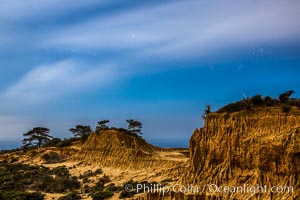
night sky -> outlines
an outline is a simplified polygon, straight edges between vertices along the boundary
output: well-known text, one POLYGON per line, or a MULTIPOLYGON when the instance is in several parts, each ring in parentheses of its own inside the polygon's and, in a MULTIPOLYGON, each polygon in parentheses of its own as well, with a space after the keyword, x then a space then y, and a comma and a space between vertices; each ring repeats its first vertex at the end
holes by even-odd
POLYGON ((63 138, 72 136, 68 129, 78 124, 96 126, 96 122, 103 119, 111 119, 111 126, 126 127, 126 119, 132 118, 143 122, 144 137, 150 142, 162 146, 186 147, 193 130, 202 126, 201 115, 207 103, 215 110, 230 102, 257 94, 274 96, 291 89, 295 91, 294 97, 300 97, 300 0, 284 0, 210 1, 148 1, 86 0, 82 1, 60 0, 38 0, 32 1, 2 0, 0 9, 0 148, 10 148, 18 146, 23 134, 35 126, 49 127, 53 136, 63 138))

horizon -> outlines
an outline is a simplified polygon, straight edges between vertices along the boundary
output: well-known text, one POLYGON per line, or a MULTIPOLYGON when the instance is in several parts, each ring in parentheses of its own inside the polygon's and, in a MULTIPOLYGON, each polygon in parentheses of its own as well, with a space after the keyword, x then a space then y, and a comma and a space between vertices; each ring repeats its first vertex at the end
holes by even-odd
POLYGON ((10 0, 3 3, 0 8, 0 128, 0 150, 4 147, 13 148, 23 139, 22 134, 37 126, 48 127, 54 137, 65 138, 73 136, 68 130, 78 124, 89 125, 93 128, 100 119, 111 119, 110 126, 126 128, 126 119, 131 118, 143 122, 143 137, 149 142, 155 145, 178 146, 186 147, 194 130, 203 124, 201 117, 206 105, 211 105, 213 111, 229 103, 258 94, 275 98, 281 93, 290 90, 296 91, 293 97, 300 97, 300 22, 298 14, 300 2, 290 0, 284 1, 245 1, 237 3, 233 1, 220 2, 215 0, 207 2, 191 1, 160 1, 142 2, 138 1, 124 2, 113 0, 108 2, 90 0, 73 2, 69 0, 53 0, 20 2, 16 0, 10 0))

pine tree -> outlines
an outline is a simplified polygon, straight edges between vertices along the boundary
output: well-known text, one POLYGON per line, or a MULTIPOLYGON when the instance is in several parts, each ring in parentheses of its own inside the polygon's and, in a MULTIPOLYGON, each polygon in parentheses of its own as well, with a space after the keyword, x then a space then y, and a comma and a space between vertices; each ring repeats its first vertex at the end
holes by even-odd
POLYGON ((91 127, 89 126, 82 125, 78 125, 74 128, 69 129, 69 131, 73 133, 75 137, 80 138, 83 143, 86 139, 87 139, 89 135, 92 131, 91 127))
POLYGON ((128 124, 128 130, 132 133, 138 135, 138 134, 140 135, 144 134, 141 132, 142 128, 142 123, 138 121, 132 120, 134 119, 128 119, 130 120, 126 120, 128 124))
POLYGON ((109 126, 107 124, 111 121, 107 120, 102 120, 98 122, 97 121, 98 125, 96 128, 96 132, 101 131, 99 130, 104 130, 109 129, 109 126))
POLYGON ((49 135, 50 130, 48 128, 40 127, 36 127, 26 133, 23 134, 24 137, 27 137, 23 139, 22 142, 24 145, 24 147, 40 147, 51 140, 53 137, 49 135))

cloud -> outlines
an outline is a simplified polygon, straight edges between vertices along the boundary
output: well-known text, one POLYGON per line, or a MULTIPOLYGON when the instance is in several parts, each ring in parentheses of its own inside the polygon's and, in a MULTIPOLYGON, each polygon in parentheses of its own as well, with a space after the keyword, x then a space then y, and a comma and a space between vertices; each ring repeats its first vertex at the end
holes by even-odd
POLYGON ((235 4, 234 1, 212 1, 210 5, 200 1, 177 1, 170 4, 153 6, 149 8, 144 7, 138 10, 129 9, 109 16, 101 16, 94 18, 87 22, 79 23, 56 31, 46 36, 44 42, 51 46, 68 46, 85 50, 95 49, 120 51, 121 50, 136 56, 156 56, 162 58, 169 56, 175 59, 184 58, 195 55, 204 55, 208 53, 238 46, 249 45, 256 43, 285 41, 293 38, 297 38, 300 33, 300 24, 297 13, 300 7, 300 3, 295 1, 256 1, 256 3, 245 1, 235 4))
POLYGON ((75 2, 71 0, 45 0, 41 1, 35 0, 26 1, 10 0, 4 0, 1 2, 0 13, 0 19, 7 21, 25 21, 29 19, 33 20, 37 17, 39 17, 38 20, 45 19, 51 17, 55 17, 66 14, 98 5, 104 6, 108 4, 104 1, 96 1, 92 0, 78 1, 75 2))
POLYGON ((116 68, 108 64, 104 64, 100 66, 93 67, 73 60, 63 60, 55 63, 39 65, 28 72, 15 83, 4 91, 3 96, 7 99, 24 100, 30 102, 47 100, 56 97, 67 94, 71 92, 81 90, 92 86, 103 87, 112 82, 123 74, 116 68))
POLYGON ((263 44, 284 43, 297 39, 300 32, 300 22, 297 14, 300 7, 300 2, 291 0, 283 1, 278 0, 270 1, 265 0, 261 1, 217 1, 213 0, 208 3, 201 1, 174 1, 166 3, 155 3, 145 6, 128 6, 118 10, 118 2, 95 1, 91 0, 72 3, 71 0, 55 0, 20 2, 13 0, 6 1, 0 9, 0 18, 4 19, 0 27, 3 31, 0 41, 5 41, 8 48, 23 48, 20 43, 26 48, 41 49, 45 46, 56 52, 62 49, 70 48, 81 51, 89 51, 107 52, 118 54, 118 57, 129 60, 139 59, 143 57, 150 57, 159 61, 184 59, 204 57, 208 54, 213 55, 219 55, 228 50, 239 47, 263 44), (83 11, 96 7, 105 10, 97 14, 89 15, 83 11), (50 25, 46 22, 47 20, 51 21, 50 25))
MULTIPOLYGON (((13 37, 18 46, 12 45, 14 49, 23 47, 19 45, 22 41, 32 50, 41 47, 45 47, 59 54, 65 49, 74 49, 80 51, 75 56, 77 60, 59 60, 53 63, 41 64, 32 68, 15 83, 5 90, 1 95, 8 99, 22 99, 30 101, 50 99, 68 93, 92 87, 101 87, 126 77, 139 75, 145 73, 161 71, 160 65, 151 64, 145 67, 144 59, 148 58, 161 61, 184 59, 194 57, 201 58, 208 54, 219 54, 228 49, 241 46, 267 42, 271 43, 291 40, 300 34, 300 22, 297 14, 300 7, 300 2, 291 0, 283 1, 244 1, 237 4, 232 1, 212 1, 208 3, 200 1, 176 1, 165 4, 154 4, 150 6, 130 7, 110 13, 95 15, 84 20, 79 20, 72 23, 66 23, 62 26, 55 26, 45 31, 40 30, 23 32, 15 31, 13 21, 23 20, 31 22, 33 20, 43 22, 43 19, 52 18, 57 12, 61 15, 75 15, 77 10, 91 8, 96 5, 107 6, 103 1, 97 3, 91 0, 73 3, 69 0, 60 1, 56 0, 21 2, 13 0, 6 1, 0 9, 0 18, 6 19, 0 23, 0 27, 4 27, 0 41, 10 42, 9 38, 13 37), (97 63, 99 59, 90 59, 84 51, 109 52, 116 56, 103 57, 103 63, 97 63), (34 20, 37 14, 42 16, 34 20)), ((164 69, 171 69, 172 65, 166 65, 164 69)), ((38 26, 44 26, 41 22, 38 26)))

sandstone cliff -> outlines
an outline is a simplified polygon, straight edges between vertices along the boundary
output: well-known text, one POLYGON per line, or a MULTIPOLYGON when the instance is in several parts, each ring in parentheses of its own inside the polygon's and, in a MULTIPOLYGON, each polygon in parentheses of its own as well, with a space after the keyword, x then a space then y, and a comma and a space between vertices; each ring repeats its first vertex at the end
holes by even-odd
POLYGON ((112 167, 120 169, 135 169, 164 168, 176 168, 182 164, 185 165, 185 163, 181 160, 187 160, 187 158, 184 154, 184 152, 177 151, 173 149, 172 151, 154 146, 148 143, 143 139, 127 132, 122 132, 114 130, 107 130, 98 133, 94 133, 90 135, 86 142, 81 146, 79 151, 73 156, 70 158, 73 160, 81 161, 88 164, 98 165, 102 167, 112 167))
POLYGON ((257 199, 300 199, 299 192, 300 188, 300 110, 294 107, 288 114, 282 112, 280 107, 273 107, 271 108, 258 108, 252 111, 246 110, 240 112, 230 113, 214 113, 208 114, 203 128, 195 130, 190 140, 190 166, 189 170, 181 179, 181 183, 186 184, 190 183, 200 185, 211 184, 215 184, 219 186, 240 186, 247 184, 250 186, 267 186, 269 188, 273 186, 293 186, 294 192, 273 193, 269 192, 265 193, 248 193, 244 194, 238 193, 217 194, 212 195, 206 191, 207 197, 212 196, 216 197, 233 199, 247 199, 251 197, 257 199))

